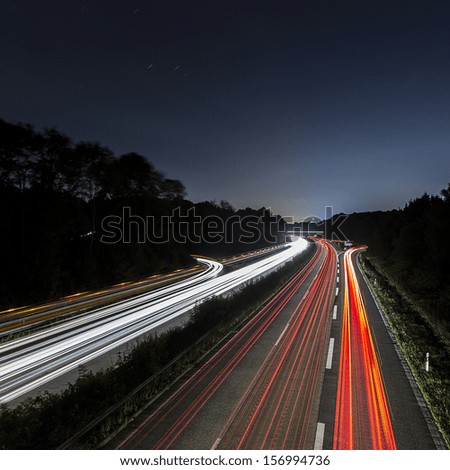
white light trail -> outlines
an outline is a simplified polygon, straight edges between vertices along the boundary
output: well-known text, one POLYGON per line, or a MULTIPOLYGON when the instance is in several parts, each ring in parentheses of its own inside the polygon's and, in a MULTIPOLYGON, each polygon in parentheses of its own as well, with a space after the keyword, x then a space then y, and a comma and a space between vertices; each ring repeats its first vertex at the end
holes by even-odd
POLYGON ((224 294, 251 280, 264 275, 293 258, 307 247, 307 240, 299 239, 280 252, 239 269, 217 277, 224 267, 219 263, 204 259, 197 260, 208 265, 207 270, 190 278, 136 297, 118 302, 113 305, 97 309, 79 317, 37 333, 0 345, 0 402, 8 402, 89 361, 160 326, 192 309, 197 303, 210 297, 224 294))

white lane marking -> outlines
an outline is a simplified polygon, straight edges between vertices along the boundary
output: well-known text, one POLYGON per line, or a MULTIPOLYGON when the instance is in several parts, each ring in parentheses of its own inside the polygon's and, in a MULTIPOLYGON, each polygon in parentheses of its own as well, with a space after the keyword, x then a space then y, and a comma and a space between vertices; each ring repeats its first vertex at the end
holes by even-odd
POLYGON ((337 283, 339 283, 339 276, 337 276, 337 283))
POLYGON ((316 435, 315 437, 314 450, 322 450, 323 448, 324 434, 325 424, 318 421, 317 426, 316 435))
POLYGON ((278 346, 279 343, 282 338, 290 325, 290 323, 287 323, 287 324, 280 335, 276 342, 274 346, 278 346))
POLYGON ((327 358, 326 365, 326 369, 331 369, 332 367, 333 352, 334 348, 334 343, 335 339, 334 338, 330 338, 330 342, 329 345, 327 358))
POLYGON ((214 450, 217 449, 217 448, 221 441, 221 440, 220 436, 219 438, 217 438, 210 450, 214 450))
POLYGON ((338 296, 339 290, 338 286, 336 289, 336 294, 334 295, 338 296))
POLYGON ((340 273, 340 269, 338 267, 337 271, 338 275, 340 273))
POLYGON ((337 305, 334 305, 333 310, 333 320, 336 320, 337 318, 337 305))

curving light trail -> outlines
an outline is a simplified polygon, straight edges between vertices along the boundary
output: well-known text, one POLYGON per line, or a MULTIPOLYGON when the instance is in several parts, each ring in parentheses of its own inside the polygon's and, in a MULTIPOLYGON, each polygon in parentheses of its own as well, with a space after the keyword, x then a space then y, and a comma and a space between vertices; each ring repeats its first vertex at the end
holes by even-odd
POLYGON ((196 303, 215 295, 221 295, 236 288, 244 283, 263 275, 284 263, 305 249, 307 245, 306 240, 300 239, 288 245, 287 249, 237 270, 217 277, 223 267, 220 263, 204 259, 197 259, 209 266, 206 271, 172 285, 99 309, 61 324, 17 340, 11 341, 0 346, 0 402, 8 402, 85 363, 160 326, 192 309, 196 303))
POLYGON ((0 312, 0 336, 6 336, 21 331, 28 330, 48 324, 49 320, 58 321, 66 321, 69 315, 81 315, 88 309, 99 308, 106 304, 115 302, 154 290, 161 286, 168 285, 183 279, 192 278, 193 274, 204 269, 198 265, 193 267, 182 269, 166 274, 152 275, 143 280, 122 282, 98 291, 90 291, 74 293, 49 303, 8 309, 0 312))
POLYGON ((356 274, 353 259, 357 249, 350 249, 344 254, 345 278, 345 287, 343 311, 342 337, 340 359, 333 445, 333 449, 395 449, 396 445, 381 371, 373 338, 371 333, 366 310, 356 274))

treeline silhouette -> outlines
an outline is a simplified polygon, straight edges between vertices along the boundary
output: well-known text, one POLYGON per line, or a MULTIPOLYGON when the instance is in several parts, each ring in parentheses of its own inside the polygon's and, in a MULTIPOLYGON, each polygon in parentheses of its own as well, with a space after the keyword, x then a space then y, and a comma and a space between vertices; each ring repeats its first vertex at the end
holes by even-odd
POLYGON ((264 208, 237 211, 226 202, 204 202, 195 204, 185 198, 186 190, 180 181, 167 178, 143 156, 133 152, 117 156, 108 148, 98 143, 75 142, 56 129, 46 129, 40 133, 28 124, 12 124, 0 119, 0 255, 2 264, 0 283, 0 309, 41 301, 78 291, 95 288, 128 279, 134 279, 177 267, 186 266, 195 263, 189 253, 205 253, 219 256, 284 241, 284 220, 264 208), (218 219, 225 227, 227 218, 250 216, 258 218, 258 222, 247 227, 231 224, 225 228, 232 236, 226 240, 216 236, 218 219), (111 233, 104 221, 114 216, 122 218, 126 241, 116 238, 114 243, 104 243, 105 237, 111 233), (178 214, 180 230, 185 230, 184 235, 197 235, 200 229, 201 240, 192 236, 185 241, 162 222, 174 213, 178 214), (198 228, 198 217, 214 216, 217 221, 198 228), (147 237, 149 233, 158 235, 157 243, 147 237), (246 237, 242 244, 242 234, 246 237))
POLYGON ((386 276, 389 280, 415 307, 426 320, 432 325, 434 330, 450 345, 450 248, 448 238, 450 231, 450 183, 448 188, 442 190, 440 195, 424 195, 411 201, 401 209, 382 212, 355 213, 350 215, 340 228, 347 237, 359 243, 368 245, 367 256, 377 270, 386 276))

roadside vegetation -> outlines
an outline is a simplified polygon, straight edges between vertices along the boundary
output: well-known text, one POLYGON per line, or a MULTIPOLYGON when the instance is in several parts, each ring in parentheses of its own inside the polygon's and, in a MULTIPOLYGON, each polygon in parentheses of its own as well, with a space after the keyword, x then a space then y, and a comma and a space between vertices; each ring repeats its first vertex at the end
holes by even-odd
POLYGON ((367 255, 363 255, 361 264, 373 291, 384 312, 391 329, 428 406, 448 448, 450 448, 450 356, 446 342, 432 327, 429 322, 416 307, 415 303, 404 294, 381 270, 377 268, 373 259, 367 255), (426 353, 430 356, 429 371, 425 370, 426 353))
POLYGON ((2 405, 0 415, 0 449, 54 449, 59 447, 76 448, 95 448, 110 434, 128 422, 137 412, 181 375, 192 369, 205 355, 245 322, 261 305, 287 282, 314 254, 316 247, 312 243, 306 251, 276 271, 257 281, 244 286, 230 296, 211 299, 198 305, 192 312, 185 326, 174 328, 160 335, 152 335, 140 341, 128 355, 120 357, 115 367, 94 374, 89 372, 63 392, 56 394, 44 393, 33 399, 28 399, 14 408, 2 405), (75 436, 75 440, 67 442, 75 436))

